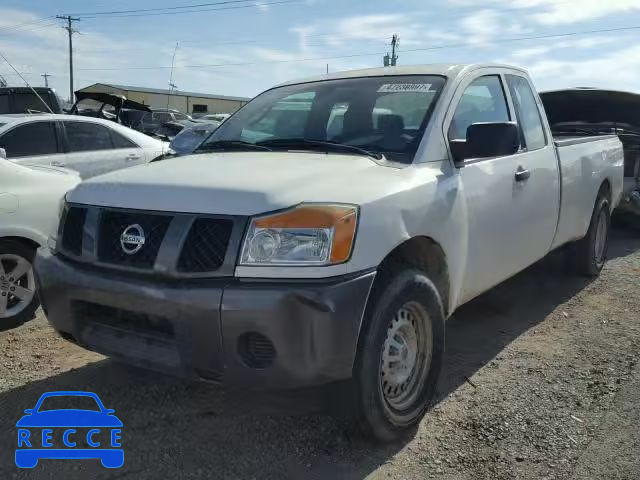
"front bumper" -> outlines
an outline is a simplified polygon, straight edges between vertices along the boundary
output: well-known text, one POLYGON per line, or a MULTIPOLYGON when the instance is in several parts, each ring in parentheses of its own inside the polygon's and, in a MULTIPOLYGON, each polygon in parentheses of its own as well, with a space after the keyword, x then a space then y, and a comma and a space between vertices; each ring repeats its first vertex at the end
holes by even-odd
POLYGON ((123 274, 93 268, 53 255, 48 249, 40 249, 34 262, 42 303, 50 323, 63 335, 90 349, 144 367, 189 377, 222 382, 232 385, 265 389, 284 389, 318 385, 349 378, 352 373, 362 318, 376 272, 367 272, 351 278, 317 281, 244 281, 236 279, 164 279, 123 274))

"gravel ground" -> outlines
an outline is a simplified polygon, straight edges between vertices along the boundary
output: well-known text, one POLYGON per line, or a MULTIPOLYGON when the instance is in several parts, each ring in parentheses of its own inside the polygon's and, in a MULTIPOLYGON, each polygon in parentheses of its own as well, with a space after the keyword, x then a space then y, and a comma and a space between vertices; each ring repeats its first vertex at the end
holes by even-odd
POLYGON ((203 384, 195 385, 121 365, 83 350, 56 337, 40 313, 36 320, 0 336, 0 478, 111 479, 211 478, 222 479, 303 478, 314 479, 355 478, 388 479, 640 479, 640 320, 640 236, 616 231, 612 242, 609 262, 600 278, 592 282, 565 274, 559 255, 551 256, 459 310, 448 324, 447 360, 436 403, 416 430, 402 443, 384 447, 372 446, 326 414, 315 413, 323 392, 306 392, 296 397, 270 397, 242 394, 203 384), (53 390, 87 390, 96 392, 123 422, 124 468, 106 471, 97 461, 41 461, 34 470, 18 470, 13 463, 16 434, 15 424, 25 408, 31 408, 42 393, 53 390))

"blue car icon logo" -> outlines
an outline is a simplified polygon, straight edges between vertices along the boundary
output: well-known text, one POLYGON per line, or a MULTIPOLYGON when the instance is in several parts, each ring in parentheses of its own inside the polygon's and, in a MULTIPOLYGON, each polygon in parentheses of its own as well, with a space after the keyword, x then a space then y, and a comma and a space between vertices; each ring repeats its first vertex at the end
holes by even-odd
POLYGON ((122 423, 114 414, 114 410, 105 408, 96 393, 77 391, 48 392, 41 396, 34 408, 25 410, 26 414, 17 422, 18 432, 18 447, 15 452, 15 464, 21 468, 34 468, 40 459, 100 459, 103 466, 107 468, 120 468, 124 462, 124 452, 120 444, 122 423))

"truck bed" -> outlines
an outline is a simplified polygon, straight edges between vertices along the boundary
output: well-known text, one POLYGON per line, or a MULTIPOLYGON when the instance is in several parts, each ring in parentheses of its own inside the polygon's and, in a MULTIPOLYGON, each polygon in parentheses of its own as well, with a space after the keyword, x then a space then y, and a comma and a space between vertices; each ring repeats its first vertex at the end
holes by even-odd
POLYGON ((614 179, 609 186, 610 192, 610 201, 613 207, 617 206, 622 190, 622 179, 623 149, 619 138, 615 135, 583 136, 584 135, 553 137, 557 152, 560 174, 561 200, 559 220, 554 245, 559 246, 567 242, 581 238, 585 233, 588 227, 598 191, 603 178, 610 178, 614 179))

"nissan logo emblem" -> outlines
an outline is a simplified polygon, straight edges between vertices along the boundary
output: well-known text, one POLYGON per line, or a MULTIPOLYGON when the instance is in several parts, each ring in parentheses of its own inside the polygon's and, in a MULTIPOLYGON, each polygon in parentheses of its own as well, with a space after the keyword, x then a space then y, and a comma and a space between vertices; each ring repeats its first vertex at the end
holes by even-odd
POLYGON ((133 255, 140 251, 144 246, 146 239, 143 228, 138 224, 133 224, 125 228, 120 237, 120 242, 123 252, 128 255, 133 255))

